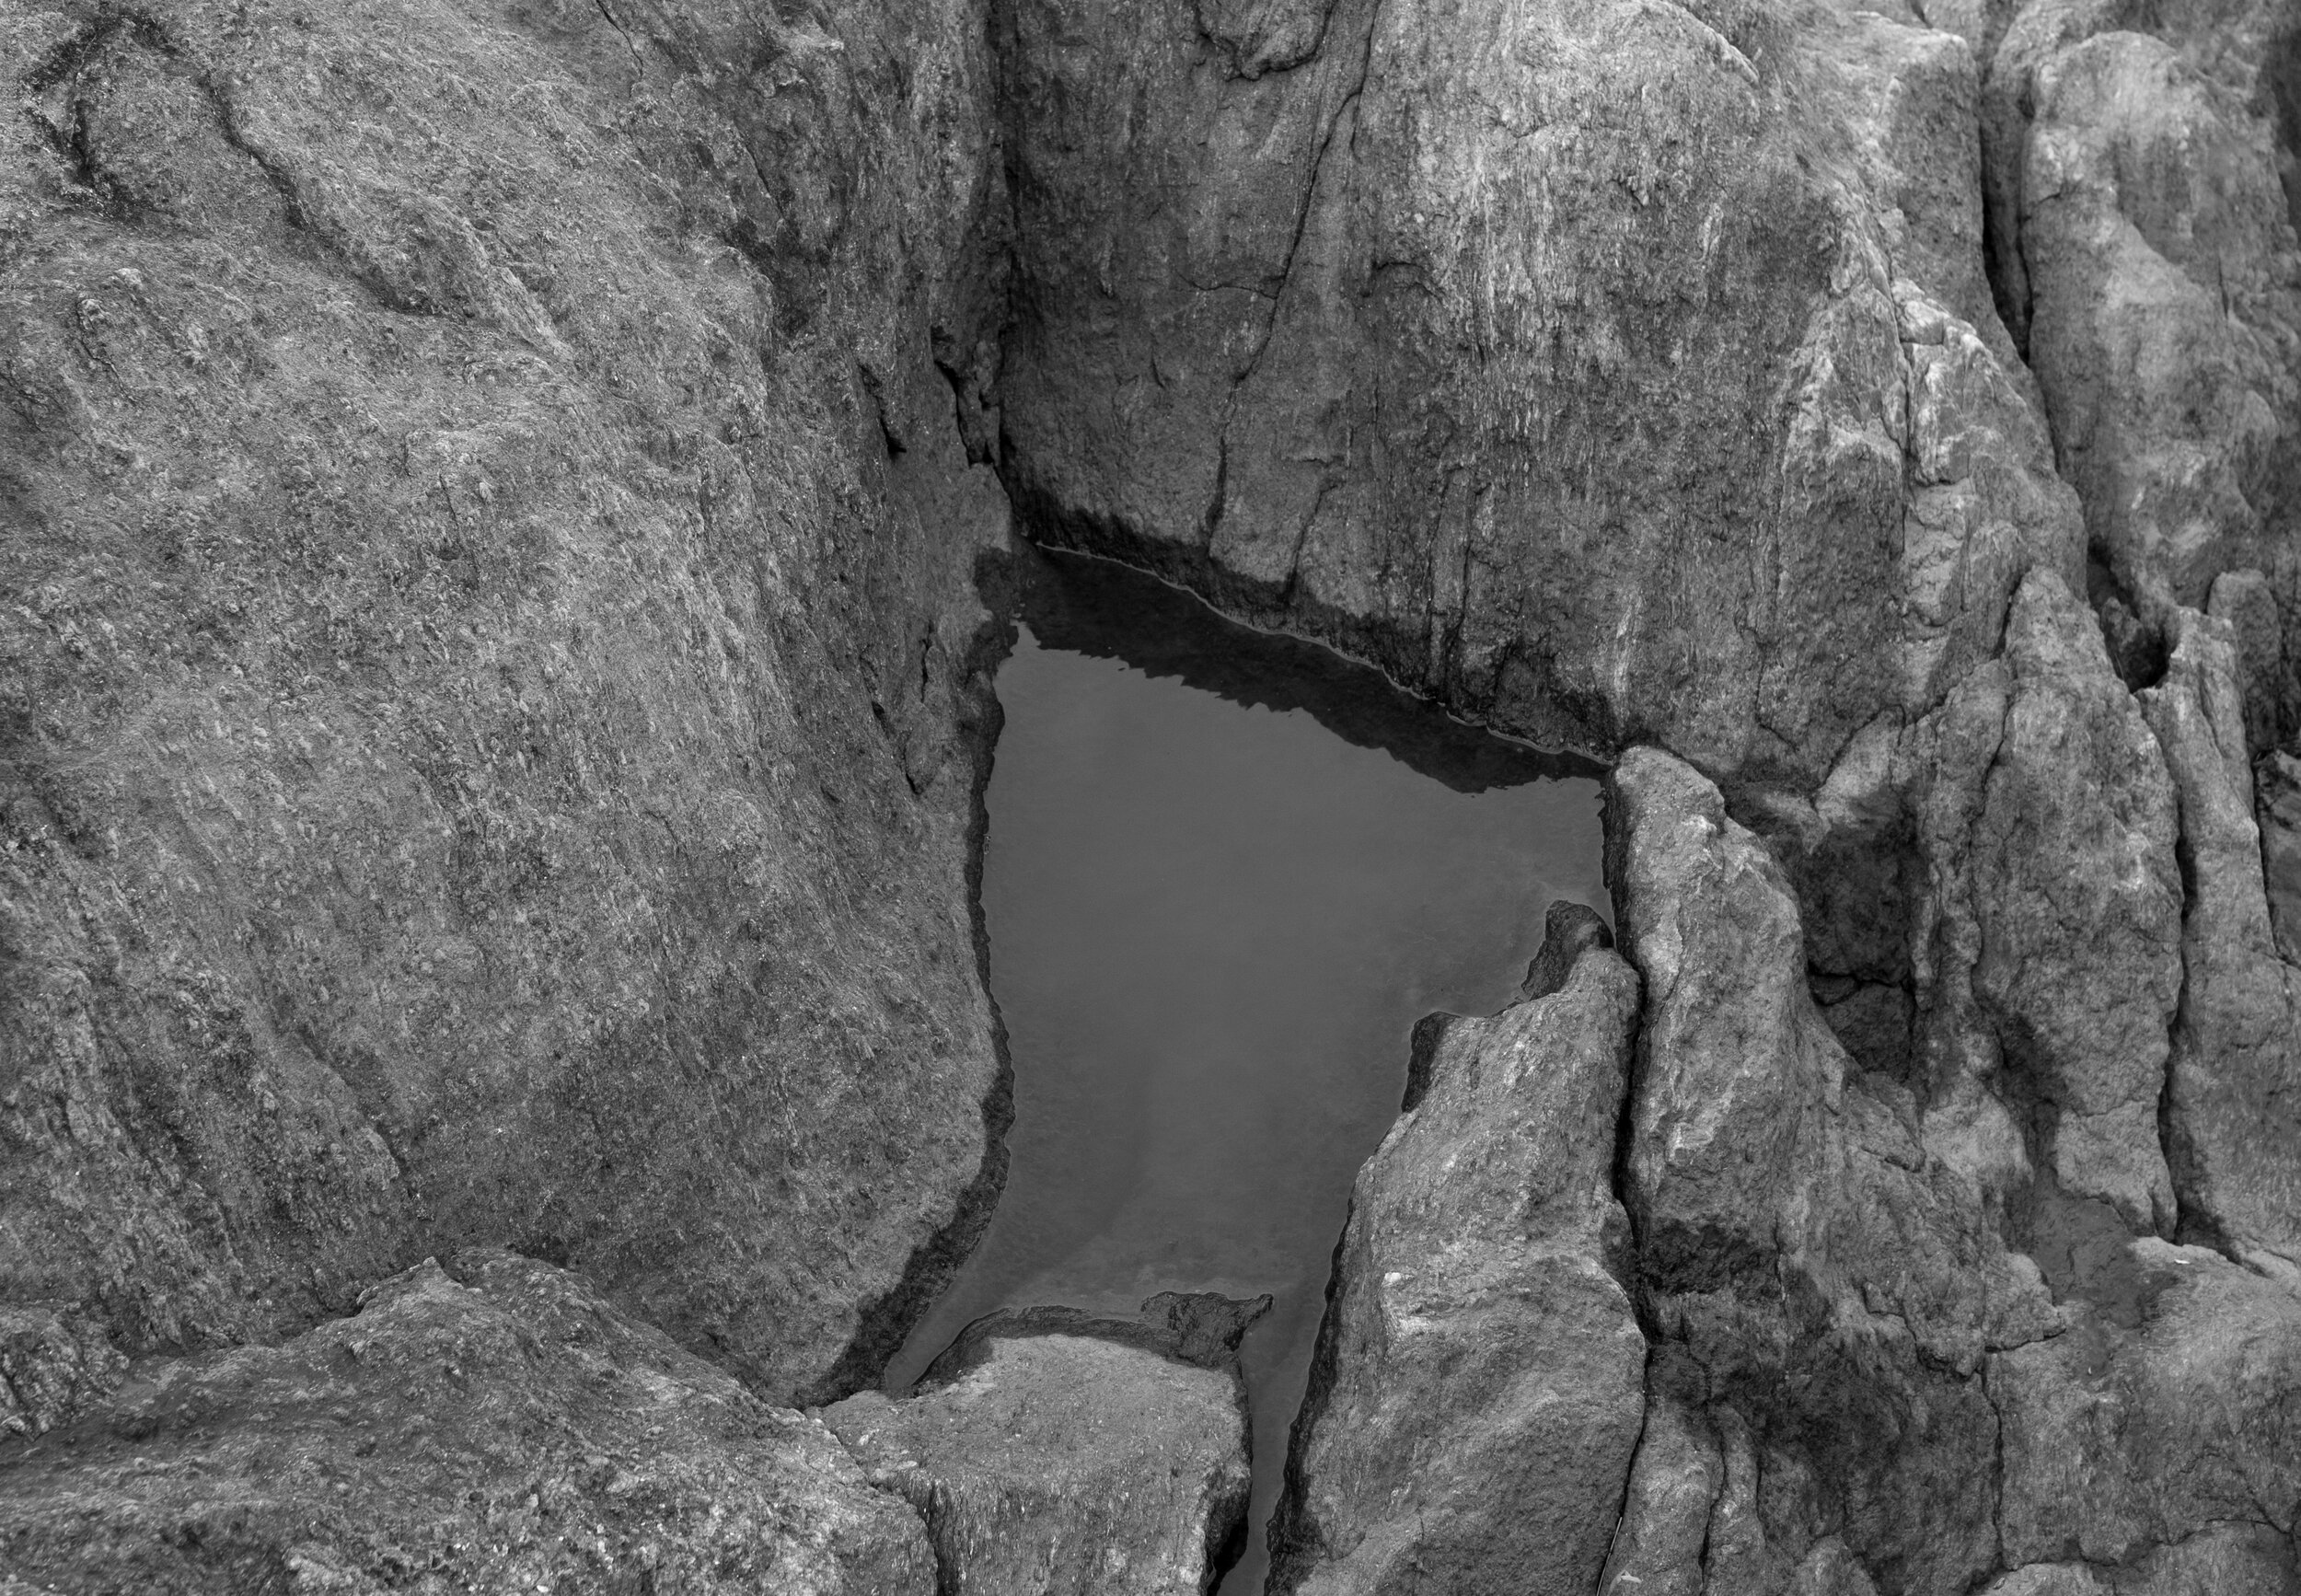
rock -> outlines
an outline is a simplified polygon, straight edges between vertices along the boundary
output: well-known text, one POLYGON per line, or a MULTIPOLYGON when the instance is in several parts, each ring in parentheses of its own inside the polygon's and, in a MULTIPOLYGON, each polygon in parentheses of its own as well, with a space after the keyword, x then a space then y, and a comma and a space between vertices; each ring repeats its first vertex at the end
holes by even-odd
POLYGON ((2099 0, 2035 0, 2012 21, 1995 57, 1986 98, 2000 295, 2040 376, 2064 469, 2083 498, 2092 545, 2146 624, 2164 627, 2173 605, 2203 606, 2214 577, 2236 566, 2262 565, 2290 527, 2301 381, 2301 263, 2279 174, 2271 97, 2258 84, 2279 14, 2277 6, 2178 5, 2141 11, 2099 0))
POLYGON ((1721 776, 1812 787, 1844 740, 1888 708, 1919 712, 1993 647, 2014 582, 2035 562, 2077 576, 2083 528, 2029 399, 1982 292, 1975 64, 1960 38, 1906 24, 1766 3, 1685 7, 1610 0, 1555 6, 1336 4, 1301 64, 1249 78, 1231 40, 1185 7, 1037 0, 1016 10, 1011 48, 1019 295, 1003 376, 1007 480, 1035 536, 1114 554, 1185 580, 1234 610, 1327 639, 1455 708, 1512 732, 1610 748, 1651 740, 1721 776), (1826 173, 1805 152, 1843 151, 1826 173))
MULTIPOLYGON (((1637 748, 1616 767, 1610 846, 1624 948, 1646 981, 1626 1159, 1643 1319, 1662 1336, 1656 1364, 1675 1370, 1661 1390, 1682 1406, 1680 1431, 1715 1434, 1722 1469, 1702 1535, 1706 1588, 1770 1590, 1795 1587, 1953 1592, 1992 1569, 1995 1544, 1992 1472, 1998 1427, 1978 1376, 1990 1350, 2051 1336, 2062 1324, 2033 1264, 2006 1252, 1984 1171, 1935 1151, 1938 1130, 1903 1088, 1856 1075, 1808 994, 1799 917, 1786 873, 1759 838, 1731 818, 1716 786, 1665 753, 1637 748)), ((1682 1582, 1694 1491, 1636 1487, 1640 1517, 1624 1520, 1617 1574, 1634 1556, 1682 1582)), ((1709 1442, 1674 1442, 1666 1429, 1654 1477, 1691 1479, 1709 1442)))
POLYGON ((88 1316, 64 1303, 0 1306, 0 1430, 35 1438, 118 1389, 128 1363, 88 1316))
MULTIPOLYGON (((2267 1526, 2281 1539, 2290 1534, 2301 1487, 2301 1431, 2285 1397, 2301 1370, 2301 1301, 2291 1284, 2249 1273, 2212 1252, 2142 1238, 2125 1249, 2128 1298, 2115 1312, 2095 1312, 2069 1334, 1994 1357, 1987 1380, 2004 1427, 2003 1537, 2005 1560, 2013 1565, 2080 1560, 2103 1566, 2127 1564, 2228 1521, 2267 1526)), ((2170 1570, 2116 1589, 2187 1589, 2170 1570)), ((2291 1590, 2289 1549, 2282 1549, 2284 1580, 2207 1589, 2291 1590)))
POLYGON ((1213 1293, 1163 1291, 1143 1301, 1136 1318, 1118 1318, 1058 1305, 1000 1310, 970 1323, 948 1348, 937 1355, 921 1375, 920 1385, 946 1385, 989 1359, 999 1341, 1048 1335, 1099 1338, 1200 1368, 1240 1374, 1238 1352, 1246 1331, 1269 1310, 1274 1300, 1266 1293, 1246 1301, 1213 1293))
POLYGON ((282 1344, 145 1363, 113 1405, 30 1443, 0 1444, 0 1562, 36 1589, 237 1592, 260 1589, 375 1590, 405 1585, 492 1590, 580 1586, 930 1596, 937 1569, 917 1514, 875 1487, 822 1424, 750 1396, 734 1380, 622 1313, 570 1274, 508 1254, 473 1251, 422 1265, 373 1289, 359 1312, 282 1344))
POLYGON ((1980 822, 1968 839, 1980 946, 1972 989, 1997 1033, 2016 1101, 2037 1105, 2047 1163, 2063 1191, 2111 1203, 2136 1233, 2173 1229, 2172 1190, 2158 1142, 2156 1119, 2181 985, 2181 882, 2174 854, 2177 817, 2172 783, 2140 710, 2111 670, 2090 616, 2058 579, 2035 573, 2023 584, 2007 630, 2012 688, 2001 738, 1983 786, 1980 822))
POLYGON ((823 1419, 867 1465, 873 1480, 905 1497, 925 1519, 945 1590, 1067 1596, 1192 1596, 1207 1588, 1222 1549, 1243 1533, 1250 1482, 1246 1415, 1234 1376, 1094 1336, 1042 1330, 984 1337, 976 1359, 949 1379, 898 1402, 872 1391, 824 1410, 823 1419))
POLYGON ((0 387, 8 399, 0 701, 0 1302, 79 1304, 134 1354, 282 1337, 352 1308, 361 1285, 463 1243, 507 1243, 564 1263, 775 1395, 840 1395, 870 1378, 981 1221, 999 1176, 1000 1063, 977 954, 967 867, 987 740, 989 632, 971 563, 1006 536, 1003 494, 964 440, 1003 297, 986 12, 919 0, 779 17, 720 0, 647 6, 392 0, 365 12, 160 0, 134 10, 62 0, 0 22, 10 114, 0 153, 0 387))
POLYGON ((2170 1154, 2188 1229, 2250 1260, 2291 1273, 2301 1268, 2301 1105, 2294 1102, 2293 1085, 2301 1070, 2301 970, 2279 957, 2264 879, 2267 850, 2256 823, 2235 643, 2227 623, 2184 608, 2172 620, 2176 646, 2165 681, 2142 698, 2180 794, 2181 832, 2191 886, 2182 938, 2186 982, 2164 1112, 2170 1154))
POLYGON ((2278 957, 2287 965, 2301 965, 2301 760, 2281 752, 2265 757, 2255 769, 2255 816, 2260 834, 2265 894, 2278 957))
POLYGON ((1360 1171, 1272 1538, 1274 1590, 1369 1593, 1423 1584, 1455 1591, 1589 1590, 1599 1577, 1643 1417, 1646 1346, 1624 1288, 1609 1270, 1625 1225, 1610 1185, 1615 1122, 1626 1083, 1638 979, 1573 906, 1556 906, 1539 966, 1557 970, 1578 943, 1563 986, 1485 1019, 1453 1019, 1437 1044, 1426 1091, 1360 1171))
POLYGON ((1603 1576, 1597 1588, 1600 1596, 1704 1596, 1703 1556, 1713 1507, 1724 1484, 1724 1463, 1716 1438, 1680 1397, 1649 1381, 1646 1417, 1603 1576))

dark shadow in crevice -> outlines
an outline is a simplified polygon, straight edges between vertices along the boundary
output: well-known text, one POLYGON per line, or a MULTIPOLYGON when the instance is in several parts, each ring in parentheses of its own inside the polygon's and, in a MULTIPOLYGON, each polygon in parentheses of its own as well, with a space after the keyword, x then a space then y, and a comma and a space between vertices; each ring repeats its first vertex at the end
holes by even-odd
POLYGON ((1153 677, 1172 677, 1235 703, 1279 711, 1301 710, 1348 744, 1379 750, 1456 792, 1474 793, 1546 779, 1602 777, 1605 766, 1581 755, 1537 748, 1454 718, 1431 702, 1399 688, 1378 671, 1304 638, 1247 627, 1160 577, 1099 556, 1029 548, 1000 561, 1005 590, 993 603, 1029 627, 1043 647, 1122 661, 1153 677))

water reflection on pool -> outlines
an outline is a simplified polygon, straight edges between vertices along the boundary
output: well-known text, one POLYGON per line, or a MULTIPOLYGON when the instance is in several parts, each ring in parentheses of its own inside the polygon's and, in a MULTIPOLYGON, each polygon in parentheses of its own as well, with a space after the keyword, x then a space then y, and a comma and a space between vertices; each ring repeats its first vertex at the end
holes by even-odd
POLYGON ((996 679, 1005 719, 990 782, 983 894, 992 985, 1008 1030, 1016 1086, 1010 1179, 982 1243, 887 1372, 890 1390, 908 1384, 969 1320, 999 1307, 1056 1302, 1122 1313, 1162 1289, 1275 1295, 1276 1306, 1245 1342, 1257 1477, 1248 1556, 1222 1588, 1236 1596, 1260 1589, 1263 1523, 1275 1498, 1354 1175, 1396 1115, 1415 1020, 1433 1010, 1489 1012, 1512 999, 1555 896, 1603 909, 1598 785, 1590 769, 1471 731, 1316 647, 1231 625, 1170 587, 1099 562, 1063 558, 1033 562, 1017 646, 996 679))

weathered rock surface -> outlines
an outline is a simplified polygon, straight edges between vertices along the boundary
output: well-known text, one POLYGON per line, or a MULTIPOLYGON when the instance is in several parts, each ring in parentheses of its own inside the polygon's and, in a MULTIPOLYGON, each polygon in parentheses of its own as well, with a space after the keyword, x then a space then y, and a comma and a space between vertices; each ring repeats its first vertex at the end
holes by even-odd
POLYGON ((2295 37, 2288 10, 2272 4, 2122 5, 2116 0, 2032 0, 2013 17, 1991 64, 1985 119, 1999 303, 2025 343, 2049 407, 2061 466, 2084 500, 2092 549, 2142 622, 2161 630, 2177 604, 2203 607, 2214 578, 2225 570, 2264 564, 2290 540, 2301 445, 2301 263, 2280 168, 2296 131, 2281 118, 2277 75, 2288 71, 2295 37))
POLYGON ((43 1592, 150 1591, 634 1590, 928 1596, 937 1589, 935 1562, 919 1519, 907 1504, 873 1486, 820 1422, 760 1402, 731 1377, 619 1312, 572 1276, 529 1259, 477 1250, 422 1265, 375 1288, 358 1312, 276 1347, 249 1347, 144 1366, 112 1405, 32 1442, 0 1443, 0 1567, 43 1592))
POLYGON ((1636 1232, 1642 1317, 1661 1334, 1648 1394, 1664 1417, 1648 1424, 1658 1456, 1636 1464, 1612 1579, 1687 1582, 1686 1548, 1704 1546, 1700 1590, 1856 1589, 1858 1579, 1887 1591, 1960 1591, 1995 1567, 1994 1469, 1998 1428, 1979 1376, 1989 1352, 2053 1334, 2064 1323, 2033 1264, 2004 1245, 2001 1198, 1974 1169, 1933 1150, 1925 1116, 1906 1087, 1856 1071, 1806 991, 1802 933, 1787 876, 1761 840, 1729 816, 1717 787, 1670 756, 1641 748, 1624 757, 1615 774, 1614 881, 1625 951, 1646 982, 1626 1151, 1626 1199, 1636 1232))
MULTIPOLYGON (((2301 1422, 2291 1395, 2301 1374, 2301 1299, 2289 1281, 2272 1280, 2234 1266, 2217 1254, 2146 1238, 2131 1243, 2120 1263, 2128 1289, 2122 1302, 2092 1311, 2071 1333, 1994 1358, 1987 1381, 2004 1433, 2001 1525, 2004 1558, 2014 1567, 2071 1560, 2113 1567, 2226 1526, 2266 1529, 2289 1537, 2301 1497, 2301 1422)), ((2297 1589, 2288 1544, 2261 1567, 2283 1569, 2276 1579, 2234 1579, 2220 1589, 2281 1591, 2297 1589)), ((2182 1588, 2163 1573, 2117 1590, 2182 1588)))
POLYGON ((2227 623, 2183 608, 2174 616, 2176 644, 2165 681, 2141 696, 2180 792, 2181 834, 2191 888, 2183 930, 2185 986, 2164 1108, 2168 1140, 2189 1229, 2238 1256, 2301 1281, 2301 969, 2280 957, 2264 885, 2264 850, 2255 817, 2236 649, 2227 623))
POLYGON ((1604 943, 1584 936, 1589 909, 1555 905, 1544 958, 1562 982, 1487 1019, 1450 1017, 1435 1047, 1425 1091, 1359 1173, 1273 1537, 1273 1590, 1307 1592, 1589 1590, 1600 1573, 1642 1420, 1646 1346, 1616 1268, 1627 1225, 1611 1186, 1615 1122, 1627 1079, 1638 978, 1604 943))
POLYGON ((823 1419, 869 1468, 873 1480, 906 1498, 924 1518, 941 1571, 939 1591, 977 1596, 1194 1596, 1206 1588, 1221 1550, 1243 1532, 1250 1482, 1247 1422, 1234 1369, 1213 1369, 1091 1334, 1043 1329, 984 1337, 965 1370, 901 1401, 867 1392, 824 1410, 823 1419))
POLYGON ((778 16, 714 0, 653 7, 401 0, 364 10, 160 0, 134 10, 63 0, 0 12, 0 1302, 77 1304, 133 1352, 291 1335, 430 1251, 484 1241, 561 1260, 771 1394, 843 1394, 872 1372, 980 1213, 999 1067, 974 947, 965 862, 986 711, 971 561, 1004 535, 1000 492, 966 457, 939 359, 970 394, 996 330, 999 204, 984 14, 935 0, 778 16))
POLYGON ((1652 739, 1712 769, 1814 785, 1844 741, 1887 707, 1919 711, 1992 646, 2014 581, 2033 562, 2077 573, 2083 528, 1982 291, 1977 68, 1963 40, 1906 21, 1764 4, 1686 7, 1596 0, 1537 6, 1334 4, 1290 71, 1252 69, 1205 7, 1035 0, 1013 10, 1008 46, 1017 206, 1016 304, 1003 382, 1007 480, 1034 531, 1161 566, 1245 611, 1329 637, 1449 702, 1508 728, 1614 746, 1652 739))

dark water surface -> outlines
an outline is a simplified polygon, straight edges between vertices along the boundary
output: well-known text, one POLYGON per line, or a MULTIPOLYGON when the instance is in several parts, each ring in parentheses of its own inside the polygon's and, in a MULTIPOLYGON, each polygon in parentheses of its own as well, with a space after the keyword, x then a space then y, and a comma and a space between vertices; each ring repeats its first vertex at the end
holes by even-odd
POLYGON ((1008 1029, 1017 1094, 1008 1185, 982 1243, 887 1372, 889 1390, 906 1386, 970 1320, 1000 1307, 1058 1303, 1122 1314, 1162 1289, 1277 1298, 1243 1347, 1254 1419, 1255 1492, 1247 1558, 1222 1585, 1233 1596, 1261 1589, 1264 1524, 1276 1497, 1355 1173, 1395 1118, 1414 1022, 1433 1010, 1487 1013, 1512 999, 1555 896, 1607 907, 1601 885, 1598 785, 1589 766, 1527 749, 1463 726, 1322 649, 1229 624, 1175 589, 1098 561, 1049 560, 1026 584, 1022 638, 996 680, 1005 716, 990 784, 983 895, 993 989, 1008 1029))

